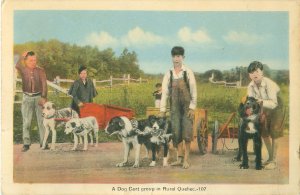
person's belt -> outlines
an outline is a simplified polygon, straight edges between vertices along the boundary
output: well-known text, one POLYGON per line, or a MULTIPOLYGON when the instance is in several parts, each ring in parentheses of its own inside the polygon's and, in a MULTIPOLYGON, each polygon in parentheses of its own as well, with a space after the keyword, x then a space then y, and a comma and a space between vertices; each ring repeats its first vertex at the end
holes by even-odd
POLYGON ((23 93, 28 96, 33 97, 41 95, 41 92, 34 93, 30 93, 24 92, 23 93))

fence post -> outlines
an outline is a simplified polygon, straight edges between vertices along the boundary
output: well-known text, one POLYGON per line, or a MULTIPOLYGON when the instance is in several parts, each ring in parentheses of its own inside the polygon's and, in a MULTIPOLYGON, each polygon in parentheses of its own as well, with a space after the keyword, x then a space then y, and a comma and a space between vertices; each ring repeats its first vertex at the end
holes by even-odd
POLYGON ((113 82, 113 78, 111 74, 110 79, 110 86, 112 89, 113 82))
POLYGON ((128 79, 127 77, 128 81, 128 86, 130 83, 130 74, 128 74, 128 79))
POLYGON ((95 89, 96 87, 96 79, 92 79, 92 81, 94 85, 95 89))
MULTIPOLYGON (((56 76, 54 79, 54 82, 53 83, 59 86, 60 86, 60 76, 56 76)), ((55 90, 55 94, 58 95, 59 95, 59 92, 56 88, 55 90)))
POLYGON ((127 81, 126 76, 126 74, 123 74, 123 80, 125 85, 127 83, 126 79, 127 81))
POLYGON ((139 83, 142 83, 142 78, 140 77, 139 79, 139 83))

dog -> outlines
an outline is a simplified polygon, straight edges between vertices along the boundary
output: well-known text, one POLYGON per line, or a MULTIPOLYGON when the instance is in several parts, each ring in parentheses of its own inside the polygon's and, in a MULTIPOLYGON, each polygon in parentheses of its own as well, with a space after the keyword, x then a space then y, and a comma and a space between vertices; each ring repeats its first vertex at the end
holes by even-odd
POLYGON ((95 145, 97 148, 98 144, 98 135, 99 129, 98 125, 97 120, 95 117, 91 116, 90 117, 78 118, 74 118, 68 121, 65 126, 65 131, 63 131, 67 134, 72 133, 74 134, 74 146, 72 149, 72 150, 76 150, 78 145, 78 140, 77 136, 81 136, 84 137, 84 146, 83 150, 87 150, 88 148, 88 134, 90 135, 91 143, 92 146, 93 144, 93 132, 97 140, 96 141, 95 145))
POLYGON ((241 118, 241 126, 239 132, 239 150, 237 158, 237 160, 240 160, 241 156, 243 157, 242 162, 242 164, 240 164, 240 168, 243 169, 249 169, 248 160, 247 147, 248 139, 252 138, 254 143, 254 150, 256 157, 256 163, 255 167, 257 170, 261 170, 263 168, 261 162, 262 139, 261 136, 260 118, 261 112, 261 106, 254 97, 247 97, 245 103, 241 103, 239 107, 239 114, 241 118))
MULTIPOLYGON (((110 135, 117 134, 121 135, 124 148, 124 160, 120 163, 116 164, 117 167, 122 167, 128 164, 128 156, 131 148, 133 147, 135 150, 135 161, 133 167, 137 168, 139 165, 140 152, 140 148, 142 144, 146 146, 147 150, 152 150, 152 161, 150 166, 155 166, 157 146, 162 143, 165 143, 165 148, 168 148, 168 144, 167 143, 170 138, 170 134, 165 134, 161 128, 166 120, 165 119, 159 120, 154 116, 150 116, 148 119, 140 120, 139 121, 135 120, 130 120, 126 117, 115 117, 110 120, 105 129, 105 132, 110 135)), ((164 152, 164 163, 167 167, 167 152, 164 152)), ((165 149, 165 151, 168 151, 168 149, 165 149)))
POLYGON ((79 118, 79 117, 76 111, 75 111, 70 108, 65 108, 58 110, 56 110, 55 104, 51 102, 47 102, 43 105, 42 110, 43 124, 45 128, 45 132, 43 141, 42 145, 42 149, 46 149, 46 143, 51 129, 52 133, 52 141, 50 149, 53 150, 55 150, 56 138, 56 127, 57 121, 56 119, 58 118, 67 120, 73 118, 79 118))
POLYGON ((152 153, 152 161, 149 166, 154 167, 156 164, 156 157, 157 151, 161 150, 159 149, 162 144, 164 148, 163 166, 168 166, 168 160, 169 146, 168 144, 172 137, 170 121, 168 121, 166 117, 159 117, 152 115, 150 115, 147 119, 138 121, 138 139, 139 143, 145 145, 147 150, 147 151, 151 149, 152 153))

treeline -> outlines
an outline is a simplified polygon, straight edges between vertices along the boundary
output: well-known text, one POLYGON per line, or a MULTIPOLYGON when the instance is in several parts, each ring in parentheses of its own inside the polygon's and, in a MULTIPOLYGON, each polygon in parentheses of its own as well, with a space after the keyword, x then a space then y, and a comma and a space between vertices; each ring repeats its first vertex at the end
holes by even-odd
MULTIPOLYGON (((140 68, 138 62, 138 55, 133 51, 129 51, 126 47, 118 57, 111 48, 100 51, 97 47, 85 46, 79 46, 75 44, 64 43, 54 39, 47 41, 29 42, 22 44, 18 44, 14 45, 14 55, 20 55, 25 51, 29 51, 31 50, 36 52, 38 56, 38 64, 46 70, 48 80, 53 80, 58 75, 62 78, 74 79, 78 78, 77 71, 80 65, 84 65, 88 67, 89 76, 98 80, 106 79, 111 75, 114 77, 121 77, 125 74, 130 74, 132 78, 147 77, 150 79, 161 80, 163 76, 162 74, 153 75, 144 73, 140 68)), ((247 71, 247 67, 236 67, 229 70, 222 71, 218 70, 210 70, 203 73, 196 73, 196 79, 201 82, 209 82, 208 80, 214 71, 214 80, 219 81, 234 82, 239 81, 241 76, 242 85, 247 85, 250 81, 247 71)), ((279 84, 289 84, 289 70, 272 70, 266 65, 264 65, 264 75, 271 78, 279 84)))
MULTIPOLYGON (((247 67, 236 67, 229 70, 219 71, 221 70, 214 70, 216 69, 209 70, 203 73, 198 73, 197 76, 201 83, 202 82, 209 82, 209 80, 208 80, 212 75, 213 72, 214 74, 214 81, 219 81, 234 82, 242 80, 241 81, 243 86, 248 85, 250 81, 250 79, 247 71, 247 67)), ((264 64, 264 69, 263 71, 265 76, 270 78, 280 85, 283 84, 289 84, 289 71, 287 70, 273 70, 269 68, 269 66, 264 64)))
POLYGON ((57 40, 48 40, 50 41, 29 42, 22 44, 18 44, 14 45, 14 55, 21 55, 25 51, 35 51, 38 56, 38 65, 42 67, 46 70, 48 80, 53 80, 58 75, 62 78, 74 79, 78 77, 78 68, 80 65, 84 65, 88 67, 89 75, 97 80, 107 79, 111 75, 115 77, 121 77, 125 74, 130 74, 134 79, 144 75, 144 72, 139 67, 137 55, 134 51, 130 52, 126 47, 119 56, 116 56, 115 52, 110 48, 100 51, 97 47, 85 46, 80 46, 73 44, 64 43, 57 40))

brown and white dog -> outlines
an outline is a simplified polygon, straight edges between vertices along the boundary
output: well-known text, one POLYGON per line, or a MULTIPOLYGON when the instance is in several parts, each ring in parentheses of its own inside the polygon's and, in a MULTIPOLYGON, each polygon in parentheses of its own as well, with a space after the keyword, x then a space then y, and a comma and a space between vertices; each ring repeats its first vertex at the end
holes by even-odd
POLYGON ((79 117, 76 111, 75 111, 70 108, 65 108, 57 110, 53 102, 47 102, 43 105, 42 110, 43 124, 45 128, 45 132, 42 147, 42 149, 45 149, 48 136, 49 136, 50 130, 52 131, 52 140, 50 149, 53 150, 55 149, 56 139, 56 126, 58 121, 55 119, 62 119, 68 120, 72 118, 79 118, 79 117))
POLYGON ((88 148, 88 134, 89 134, 91 141, 91 145, 93 145, 93 132, 97 140, 96 141, 95 146, 99 145, 98 144, 98 133, 99 129, 97 121, 95 117, 91 116, 90 117, 78 118, 73 118, 67 122, 65 128, 65 132, 66 134, 73 133, 74 135, 74 146, 72 149, 72 150, 76 150, 78 145, 78 140, 77 136, 81 136, 84 137, 84 146, 83 150, 87 150, 88 148))

